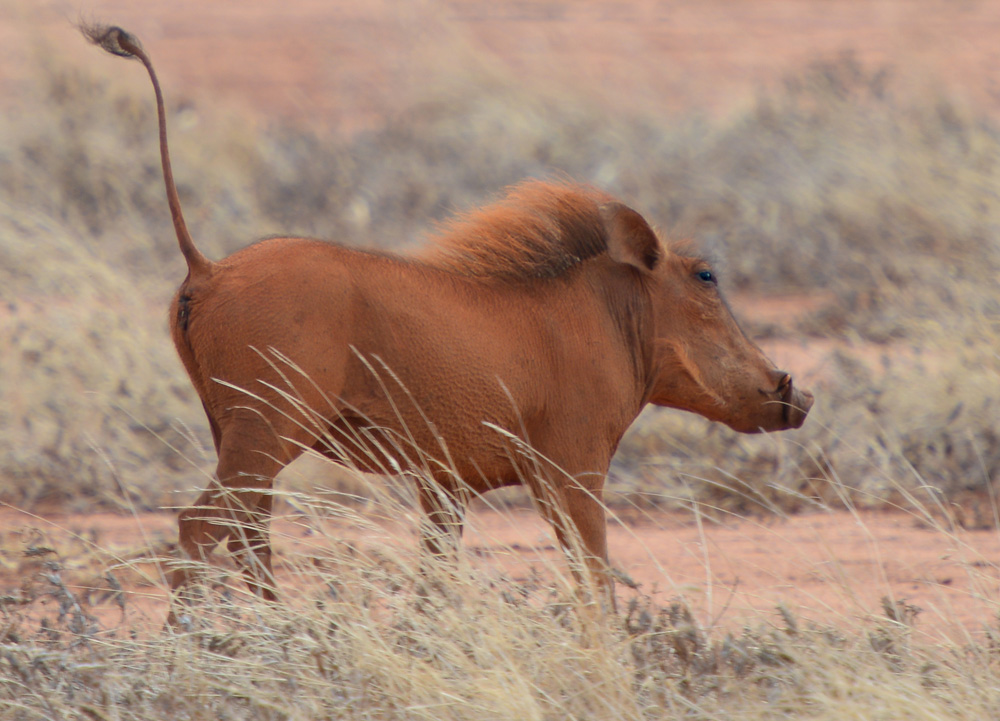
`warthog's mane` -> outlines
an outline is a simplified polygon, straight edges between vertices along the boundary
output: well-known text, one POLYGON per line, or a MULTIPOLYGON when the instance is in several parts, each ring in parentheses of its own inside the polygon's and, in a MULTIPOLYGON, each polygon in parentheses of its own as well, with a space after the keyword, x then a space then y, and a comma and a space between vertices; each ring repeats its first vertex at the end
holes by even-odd
POLYGON ((601 212, 602 204, 613 202, 613 198, 591 187, 572 183, 530 180, 511 187, 502 199, 490 205, 458 216, 442 225, 438 233, 431 237, 419 257, 429 265, 465 276, 511 280, 559 277, 576 265, 607 250, 608 238, 601 212))

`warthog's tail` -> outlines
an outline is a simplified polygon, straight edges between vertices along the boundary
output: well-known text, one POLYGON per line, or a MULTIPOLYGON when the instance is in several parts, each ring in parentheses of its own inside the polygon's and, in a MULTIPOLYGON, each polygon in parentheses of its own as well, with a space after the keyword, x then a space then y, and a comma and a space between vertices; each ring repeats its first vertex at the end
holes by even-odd
POLYGON ((80 30, 90 41, 112 54, 127 58, 135 58, 142 62, 148 72, 155 93, 159 127, 159 137, 162 167, 168 203, 180 249, 188 265, 190 278, 207 275, 213 264, 197 249, 186 226, 172 172, 167 141, 166 120, 163 98, 159 83, 150 59, 135 36, 116 26, 90 25, 80 24, 80 30))

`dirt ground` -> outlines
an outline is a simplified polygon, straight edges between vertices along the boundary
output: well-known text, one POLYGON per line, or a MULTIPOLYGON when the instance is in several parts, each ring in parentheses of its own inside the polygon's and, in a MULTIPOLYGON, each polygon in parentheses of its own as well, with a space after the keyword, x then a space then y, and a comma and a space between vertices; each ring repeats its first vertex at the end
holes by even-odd
MULTIPOLYGON (((885 620, 884 599, 918 610, 914 633, 932 641, 981 638, 985 628, 997 629, 996 599, 1000 590, 1000 537, 994 530, 943 532, 908 514, 831 512, 779 518, 712 520, 676 513, 637 513, 610 524, 609 541, 613 566, 660 605, 679 598, 688 603, 700 624, 714 631, 738 631, 745 625, 782 624, 776 606, 783 603, 803 624, 849 627, 875 615, 885 620)), ((90 610, 105 628, 125 626, 143 633, 160 629, 168 607, 161 567, 147 559, 172 554, 175 535, 174 514, 160 513, 126 516, 111 514, 33 516, 11 509, 0 509, 0 598, 32 601, 33 614, 53 617, 59 606, 49 574, 58 568, 65 587, 94 604, 90 610), (125 619, 105 578, 110 568, 126 593, 125 619)), ((286 591, 311 580, 301 572, 339 543, 391 556, 415 550, 417 530, 413 518, 389 521, 369 515, 364 526, 332 519, 317 522, 292 512, 276 520, 273 527, 279 583, 286 591)), ((471 513, 464 540, 475 568, 489 577, 507 579, 513 584, 566 567, 548 527, 533 511, 479 510, 471 513)), ((624 609, 637 593, 618 583, 619 606, 624 609)))
MULTIPOLYGON (((785 0, 522 2, 495 3, 478 0, 403 3, 314 0, 223 3, 96 0, 83 8, 83 17, 113 21, 136 31, 153 55, 169 97, 219 106, 257 118, 289 117, 351 131, 369 127, 459 67, 469 75, 584 89, 596 100, 656 112, 676 112, 694 107, 722 113, 750 100, 756 88, 779 82, 783 74, 814 57, 850 50, 869 63, 889 62, 913 84, 942 82, 956 95, 993 111, 1000 109, 1000 2, 844 2, 785 0)), ((705 626, 739 626, 750 618, 775 619, 775 604, 782 601, 805 619, 848 622, 881 612, 882 596, 920 607, 916 629, 931 636, 978 633, 985 624, 996 627, 1000 580, 1000 538, 996 531, 941 532, 904 513, 830 513, 774 519, 698 523, 691 515, 655 514, 611 525, 610 544, 614 565, 662 602, 679 595, 688 600, 705 626)), ((70 585, 87 585, 118 559, 131 561, 168 550, 175 537, 174 514, 38 516, 0 508, 0 596, 16 597, 24 584, 38 584, 45 563, 57 558, 70 585)), ((31 78, 28 68, 39 39, 81 62, 121 68, 84 44, 69 25, 79 9, 62 2, 7 2, 10 12, 0 23, 0 98, 9 103, 31 78)), ((503 568, 516 578, 559 556, 544 525, 533 513, 476 513, 465 540, 487 568, 503 568)), ((775 343, 765 349, 807 382, 821 377, 831 348, 775 343)), ((131 578, 132 609, 157 626, 165 613, 165 592, 155 564, 148 564, 149 579, 131 578)), ((287 518, 275 524, 279 556, 303 552, 307 533, 287 518)), ((759 300, 749 314, 777 317, 802 304, 800 298, 759 300)), ((413 543, 411 526, 389 530, 402 543, 413 543)), ((116 623, 112 600, 104 598, 104 623, 116 623)), ((874 359, 882 350, 859 348, 851 352, 874 359)), ((135 83, 145 85, 145 76, 135 70, 135 83)), ((347 538, 358 532, 335 528, 347 538)))
MULTIPOLYGON (((871 66, 889 65, 902 86, 946 88, 955 98, 1000 111, 1000 54, 996 41, 1000 27, 1000 4, 970 0, 874 0, 863 2, 831 2, 827 0, 617 0, 494 2, 479 0, 291 0, 248 0, 237 2, 94 0, 86 2, 2 0, 9 10, 0 21, 0 99, 7 98, 34 78, 29 69, 41 47, 91 66, 115 68, 107 77, 127 76, 113 59, 103 58, 83 43, 71 25, 80 18, 120 24, 141 37, 155 61, 169 99, 312 122, 349 131, 365 127, 439 86, 460 79, 482 82, 495 79, 556 93, 560 88, 619 109, 672 114, 696 108, 720 114, 747 103, 761 87, 772 87, 812 60, 850 52, 871 66)), ((145 86, 145 78, 136 71, 134 81, 145 86)))

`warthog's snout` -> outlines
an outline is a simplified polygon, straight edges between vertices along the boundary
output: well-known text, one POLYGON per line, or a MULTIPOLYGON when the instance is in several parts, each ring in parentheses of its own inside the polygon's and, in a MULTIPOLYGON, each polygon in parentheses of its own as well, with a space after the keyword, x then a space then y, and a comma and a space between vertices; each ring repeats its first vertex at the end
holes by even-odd
POLYGON ((775 391, 760 390, 763 394, 772 398, 781 405, 781 425, 773 430, 781 430, 793 428, 798 428, 802 426, 814 402, 814 396, 808 391, 795 388, 791 374, 781 370, 774 370, 769 373, 775 384, 775 391))

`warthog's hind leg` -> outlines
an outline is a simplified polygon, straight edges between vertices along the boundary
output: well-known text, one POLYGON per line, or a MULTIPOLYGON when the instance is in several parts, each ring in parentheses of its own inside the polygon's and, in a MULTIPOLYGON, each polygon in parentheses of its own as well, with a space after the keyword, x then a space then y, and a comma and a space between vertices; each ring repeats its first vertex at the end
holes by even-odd
POLYGON ((227 547, 228 551, 237 559, 249 587, 252 592, 268 601, 276 600, 275 583, 272 566, 272 552, 268 524, 272 512, 273 496, 270 492, 260 493, 256 509, 248 513, 248 519, 237 527, 236 531, 230 535, 227 547))
MULTIPOLYGON (((218 480, 198 498, 194 505, 179 513, 179 543, 182 561, 173 572, 171 586, 176 601, 185 602, 189 600, 189 586, 197 580, 198 564, 206 562, 212 551, 219 543, 228 538, 227 548, 235 557, 251 590, 266 600, 276 600, 275 585, 271 560, 271 549, 267 526, 271 514, 273 498, 271 490, 274 478, 289 460, 279 461, 287 453, 271 429, 257 425, 224 429, 219 446, 218 480)), ((176 625, 178 618, 173 606, 167 620, 168 625, 176 625)))

